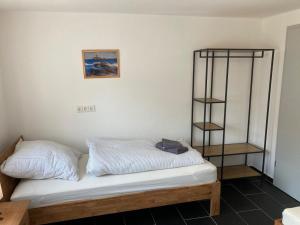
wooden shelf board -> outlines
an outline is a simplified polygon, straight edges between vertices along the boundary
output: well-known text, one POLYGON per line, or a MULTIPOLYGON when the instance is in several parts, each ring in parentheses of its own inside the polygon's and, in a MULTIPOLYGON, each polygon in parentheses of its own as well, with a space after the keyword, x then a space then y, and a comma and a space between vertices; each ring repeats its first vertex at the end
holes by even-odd
MULTIPOLYGON (((225 101, 223 100, 221 100, 213 98, 206 98, 206 104, 219 103, 225 103, 225 101)), ((194 98, 194 101, 201 102, 201 103, 205 103, 205 98, 194 98)))
POLYGON ((196 122, 198 123, 194 123, 193 125, 202 130, 204 130, 204 123, 205 125, 205 131, 221 130, 223 130, 223 128, 214 123, 205 122, 207 123, 201 122, 196 122))
MULTIPOLYGON (((229 155, 248 154, 259 153, 263 152, 263 149, 251 144, 247 143, 239 143, 237 144, 225 144, 224 149, 224 155, 229 155)), ((222 156, 222 145, 212 145, 210 146, 205 146, 205 153, 204 157, 213 157, 222 156)), ((202 155, 203 153, 203 147, 201 146, 193 146, 193 148, 194 148, 200 152, 202 155)))
MULTIPOLYGON (((224 166, 223 175, 223 180, 241 178, 246 177, 250 177, 261 176, 261 174, 255 170, 248 166, 242 165, 237 165, 233 166, 224 166)), ((219 167, 218 169, 218 179, 220 179, 221 174, 221 170, 219 167)))

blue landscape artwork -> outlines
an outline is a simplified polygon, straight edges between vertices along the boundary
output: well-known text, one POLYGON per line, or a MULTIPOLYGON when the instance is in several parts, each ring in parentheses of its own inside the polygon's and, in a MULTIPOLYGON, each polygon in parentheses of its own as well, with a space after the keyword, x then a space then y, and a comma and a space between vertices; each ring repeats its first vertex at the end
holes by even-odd
POLYGON ((101 78, 114 77, 118 77, 120 76, 119 69, 119 50, 83 50, 84 72, 85 79, 86 78, 101 78))

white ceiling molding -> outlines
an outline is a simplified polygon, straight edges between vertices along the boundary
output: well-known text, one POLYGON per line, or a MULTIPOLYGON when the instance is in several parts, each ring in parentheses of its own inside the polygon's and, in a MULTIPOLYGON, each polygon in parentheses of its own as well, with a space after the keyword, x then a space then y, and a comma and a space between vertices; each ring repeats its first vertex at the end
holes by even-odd
POLYGON ((201 16, 204 17, 265 17, 293 10, 300 8, 300 0, 0 0, 0 11, 46 11, 69 12, 89 12, 112 13, 125 13, 144 14, 167 15, 201 16))

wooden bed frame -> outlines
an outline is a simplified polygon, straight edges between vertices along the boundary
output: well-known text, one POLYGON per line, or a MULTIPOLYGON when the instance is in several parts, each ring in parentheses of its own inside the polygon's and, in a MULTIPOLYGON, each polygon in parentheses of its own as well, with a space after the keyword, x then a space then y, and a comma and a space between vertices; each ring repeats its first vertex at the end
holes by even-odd
MULTIPOLYGON (((212 183, 203 185, 164 189, 129 194, 101 199, 89 200, 84 200, 69 202, 42 207, 29 209, 30 225, 37 225, 63 221, 82 218, 102 215, 122 212, 141 209, 161 206, 180 203, 202 200, 210 200, 210 216, 220 215, 220 192, 221 186, 219 181, 212 183)), ((12 194, 19 181, 18 179, 12 178, 0 173, 0 181, 4 197, 1 201, 9 201, 12 194)), ((4 161, 14 152, 15 146, 22 137, 20 137, 18 141, 0 153, 0 165, 4 161)))
POLYGON ((283 219, 278 219, 274 221, 274 225, 283 225, 282 220, 283 219))

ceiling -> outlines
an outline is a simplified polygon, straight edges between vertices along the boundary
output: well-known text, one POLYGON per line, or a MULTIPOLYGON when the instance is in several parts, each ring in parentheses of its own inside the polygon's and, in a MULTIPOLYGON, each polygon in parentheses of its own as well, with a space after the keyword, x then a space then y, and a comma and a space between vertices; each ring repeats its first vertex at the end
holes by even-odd
POLYGON ((123 13, 152 14, 165 15, 175 15, 198 16, 223 17, 265 17, 300 8, 300 0, 0 0, 0 11, 58 11, 83 12, 123 13))

